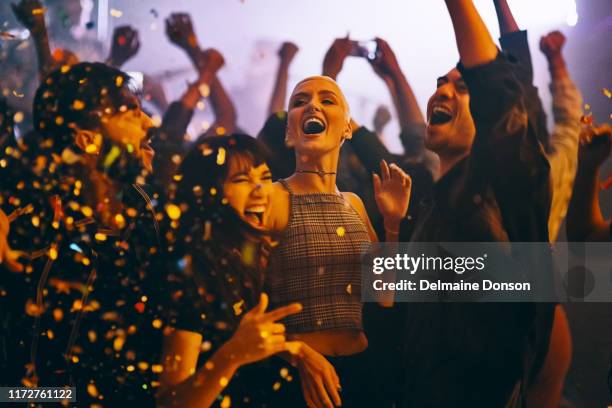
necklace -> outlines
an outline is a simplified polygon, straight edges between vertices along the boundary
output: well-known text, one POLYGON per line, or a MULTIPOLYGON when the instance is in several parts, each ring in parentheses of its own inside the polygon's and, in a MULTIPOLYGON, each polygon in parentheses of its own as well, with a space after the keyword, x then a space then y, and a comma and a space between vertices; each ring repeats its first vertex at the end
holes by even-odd
POLYGON ((338 173, 334 172, 326 172, 322 170, 316 170, 318 171, 312 170, 295 170, 296 173, 307 173, 316 174, 320 176, 320 177, 324 177, 326 175, 335 175, 338 173))

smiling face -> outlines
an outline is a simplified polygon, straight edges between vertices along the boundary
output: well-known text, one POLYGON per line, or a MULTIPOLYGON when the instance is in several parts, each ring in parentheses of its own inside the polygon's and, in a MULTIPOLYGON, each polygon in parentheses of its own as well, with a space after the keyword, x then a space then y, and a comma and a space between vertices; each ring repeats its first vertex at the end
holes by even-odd
POLYGON ((152 119, 140 109, 140 105, 135 96, 130 94, 126 99, 125 103, 113 114, 101 119, 101 124, 104 135, 113 141, 124 145, 128 151, 133 153, 141 162, 144 168, 151 173, 152 169, 152 163, 155 152, 150 145, 149 130, 153 125, 152 119))
POLYGON ((272 174, 267 164, 263 163, 257 166, 253 166, 252 161, 244 156, 239 155, 235 155, 230 158, 228 169, 228 173, 222 186, 224 195, 228 202, 236 211, 240 217, 257 229, 263 229, 266 224, 269 213, 270 203, 270 192, 272 185, 272 174))
POLYGON ((427 107, 427 116, 428 122, 427 126, 426 147, 439 155, 443 159, 447 157, 455 157, 469 153, 475 136, 475 128, 469 105, 470 99, 468 89, 458 70, 454 69, 438 79, 436 91, 429 100, 427 107))
POLYGON ((326 153, 339 148, 343 140, 351 137, 350 117, 347 103, 339 87, 330 77, 310 77, 297 84, 291 96, 289 103, 287 129, 288 142, 295 147, 296 152, 306 154, 317 154, 326 153))

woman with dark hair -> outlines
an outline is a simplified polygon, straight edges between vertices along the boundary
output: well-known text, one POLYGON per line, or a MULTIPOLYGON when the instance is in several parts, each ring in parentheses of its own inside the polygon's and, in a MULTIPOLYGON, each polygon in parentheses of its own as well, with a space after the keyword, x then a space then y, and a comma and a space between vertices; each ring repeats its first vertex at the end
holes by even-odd
POLYGON ((233 405, 247 402, 256 406, 268 400, 266 394, 272 393, 276 382, 284 381, 279 371, 275 371, 276 380, 259 364, 247 367, 243 366, 285 351, 297 352, 300 343, 285 342, 284 326, 275 321, 302 311, 297 302, 266 313, 268 298, 262 289, 270 237, 263 230, 268 214, 270 201, 271 175, 262 146, 252 137, 241 134, 205 138, 186 155, 179 169, 174 203, 167 211, 174 211, 179 222, 174 225, 177 229, 176 252, 181 258, 181 268, 168 276, 170 305, 167 311, 171 329, 165 335, 162 358, 163 370, 160 376, 159 406, 208 406, 231 399, 233 405))

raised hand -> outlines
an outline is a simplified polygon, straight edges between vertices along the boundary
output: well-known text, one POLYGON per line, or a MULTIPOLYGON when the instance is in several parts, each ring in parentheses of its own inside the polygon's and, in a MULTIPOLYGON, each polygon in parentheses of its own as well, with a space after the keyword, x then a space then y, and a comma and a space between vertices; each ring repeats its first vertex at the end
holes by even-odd
POLYGON ((584 127, 580 135, 579 166, 582 168, 588 168, 592 169, 598 167, 607 160, 611 153, 612 149, 612 126, 608 123, 597 126, 588 126, 584 127))
POLYGON ((348 38, 342 38, 336 39, 326 53, 323 63, 323 74, 332 78, 335 79, 342 68, 344 61, 351 51, 351 40, 348 38))
POLYGON ((325 408, 337 406, 341 406, 341 399, 339 395, 340 383, 338 376, 334 368, 325 357, 305 344, 302 347, 297 365, 299 373, 303 394, 308 407, 325 408))
POLYGON ((13 12, 17 19, 24 27, 33 32, 45 31, 45 23, 44 16, 45 10, 41 4, 40 0, 22 0, 17 4, 12 3, 11 6, 13 12))
POLYGON ((285 326, 277 321, 293 314, 299 313, 302 309, 301 304, 295 303, 266 312, 268 305, 268 297, 265 293, 261 295, 259 304, 244 315, 236 331, 224 347, 240 366, 261 360, 278 353, 290 350, 294 351, 297 342, 287 342, 285 336, 285 326))
POLYGON ((140 47, 140 42, 138 32, 132 27, 127 25, 115 28, 113 35, 110 55, 107 61, 112 65, 116 67, 121 67, 123 64, 136 55, 140 47))
POLYGON ((188 52, 191 50, 198 48, 198 43, 189 14, 185 13, 172 13, 166 20, 166 34, 171 42, 180 48, 188 52))
POLYGON ((376 73, 384 80, 392 78, 402 72, 396 57, 393 51, 389 45, 384 39, 376 38, 377 47, 376 58, 372 60, 368 60, 376 73))
POLYGON ((10 231, 10 224, 11 220, 0 208, 0 265, 4 265, 10 272, 22 272, 24 268, 17 260, 21 252, 19 251, 13 251, 10 247, 8 241, 8 235, 10 231))
POLYGON ((278 54, 280 58, 283 63, 288 64, 292 61, 299 49, 295 43, 289 42, 283 42, 280 49, 279 48, 278 54))
POLYGON ((411 178, 404 171, 394 164, 389 165, 383 160, 380 165, 381 169, 381 177, 377 174, 373 174, 373 180, 375 199, 379 210, 384 219, 385 230, 398 231, 400 221, 405 217, 409 204, 411 188, 411 178))
POLYGON ((197 82, 209 84, 217 72, 225 63, 223 55, 217 50, 213 48, 210 48, 203 51, 200 51, 196 53, 194 64, 196 65, 199 75, 197 82))
POLYGON ((540 50, 549 60, 556 57, 561 55, 562 50, 566 40, 565 36, 559 31, 552 31, 546 35, 542 36, 540 40, 540 50))

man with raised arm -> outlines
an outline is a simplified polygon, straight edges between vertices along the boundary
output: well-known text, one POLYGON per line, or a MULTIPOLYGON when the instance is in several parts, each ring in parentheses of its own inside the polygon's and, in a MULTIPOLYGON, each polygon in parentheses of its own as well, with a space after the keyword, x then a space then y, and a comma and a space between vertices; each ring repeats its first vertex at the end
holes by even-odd
MULTIPOLYGON (((547 221, 550 202, 548 191, 549 166, 528 118, 524 96, 534 90, 518 78, 512 61, 498 50, 472 2, 467 0, 445 0, 453 25, 460 58, 459 65, 438 79, 437 89, 428 102, 426 146, 440 156, 440 178, 435 184, 430 198, 422 204, 412 237, 415 242, 503 242, 548 241, 547 221)), ((519 303, 410 303, 405 306, 403 406, 520 406, 532 372, 537 372, 534 361, 546 354, 554 305, 519 303)))

